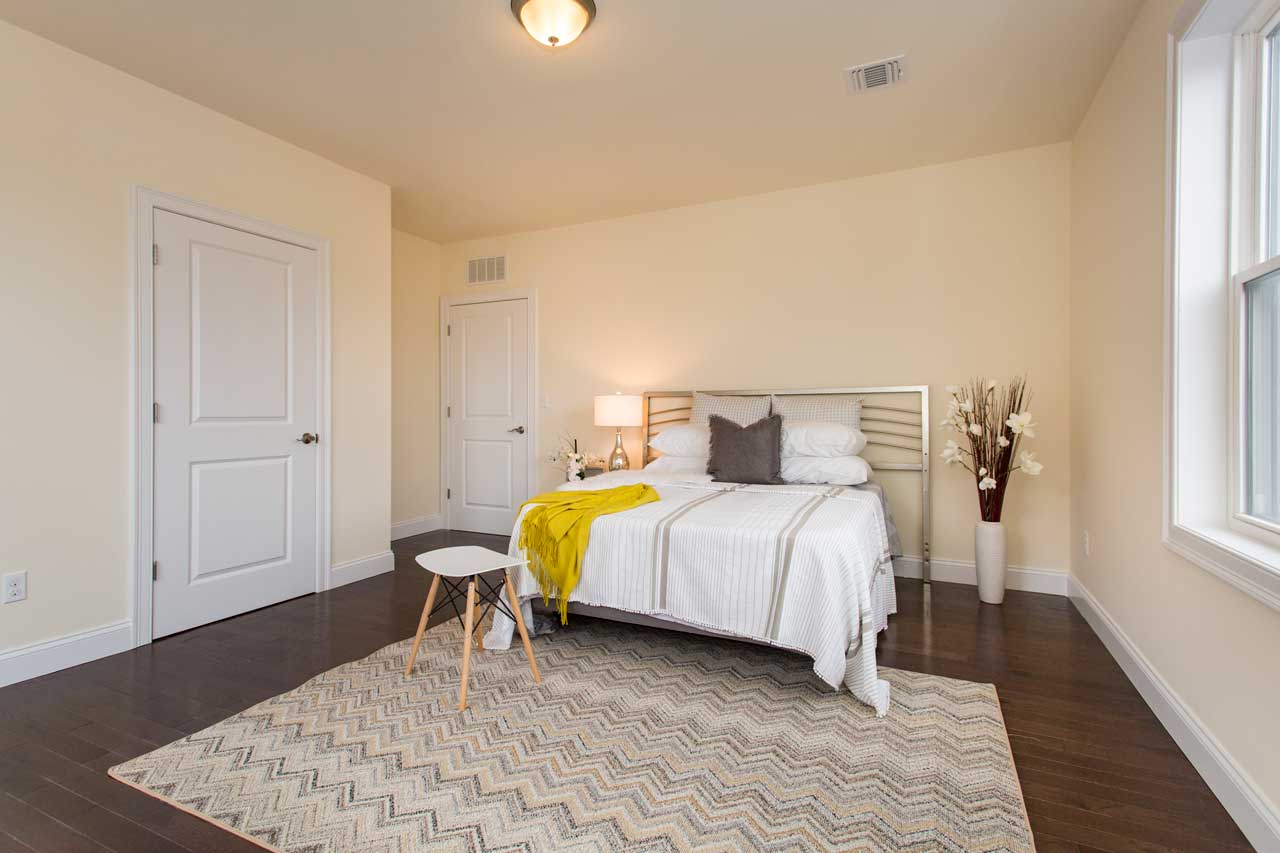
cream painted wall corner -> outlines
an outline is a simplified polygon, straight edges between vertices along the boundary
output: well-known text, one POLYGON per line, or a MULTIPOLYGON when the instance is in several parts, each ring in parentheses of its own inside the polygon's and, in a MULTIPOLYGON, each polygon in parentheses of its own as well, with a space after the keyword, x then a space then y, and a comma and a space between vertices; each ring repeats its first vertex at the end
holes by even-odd
MULTIPOLYGON (((934 389, 980 374, 1003 378, 1027 371, 1034 389, 1038 455, 1046 464, 1044 476, 1015 483, 1007 505, 1012 563, 1062 574, 1069 566, 1070 413, 1068 367, 1070 144, 1059 144, 881 175, 572 226, 445 245, 441 250, 441 288, 446 294, 486 290, 464 285, 467 258, 506 254, 509 286, 536 289, 539 301, 539 444, 532 453, 541 460, 561 433, 572 433, 596 452, 608 452, 613 434, 591 425, 594 394, 662 389, 930 384, 934 389)), ((972 561, 975 506, 972 481, 940 464, 932 472, 935 559, 972 561)), ((895 493, 902 535, 919 538, 913 484, 907 477, 885 486, 895 493)), ((553 488, 560 474, 542 463, 536 489, 553 488)), ((633 460, 640 458, 637 430, 631 430, 627 450, 633 460)), ((934 400, 935 447, 942 404, 934 400)))
POLYGON ((29 571, 29 597, 0 613, 0 650, 21 651, 118 624, 128 616, 132 569, 130 355, 129 207, 131 186, 143 185, 331 240, 332 252, 333 560, 338 564, 385 551, 390 537, 391 454, 391 240, 389 187, 5 23, 0 23, 0 113, 7 120, 0 142, 0 186, 24 203, 0 206, 0 362, 24 367, 6 374, 6 403, 25 415, 0 419, 0 455, 5 459, 7 488, 0 493, 6 535, 0 538, 0 567, 29 571), (87 424, 94 440, 84 441, 87 424))
POLYGON ((409 528, 422 533, 440 513, 439 488, 439 412, 440 400, 439 359, 440 245, 396 229, 392 233, 392 472, 392 539, 403 538, 409 528))
MULTIPOLYGON (((1141 10, 1072 142, 1071 195, 1071 542, 1089 532, 1091 556, 1077 552, 1070 567, 1074 579, 1127 642, 1111 648, 1123 665, 1121 647, 1130 646, 1150 675, 1217 743, 1259 803, 1280 803, 1280 730, 1276 725, 1280 680, 1276 679, 1275 649, 1280 648, 1280 621, 1276 612, 1167 549, 1162 543, 1163 495, 1164 328, 1166 69, 1170 30, 1184 6, 1181 0, 1148 0, 1141 10), (1122 438, 1117 435, 1118 416, 1123 418, 1122 438)), ((1257 834, 1251 813, 1238 810, 1239 798, 1202 767, 1215 792, 1259 849, 1280 850, 1280 838, 1257 834)))

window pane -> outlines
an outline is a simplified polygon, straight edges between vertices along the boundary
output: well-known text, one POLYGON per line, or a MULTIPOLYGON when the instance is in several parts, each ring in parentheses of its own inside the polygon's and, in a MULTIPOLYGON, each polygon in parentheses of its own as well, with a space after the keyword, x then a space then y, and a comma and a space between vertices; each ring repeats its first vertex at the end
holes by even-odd
POLYGON ((1245 286, 1245 388, 1246 436, 1245 459, 1245 511, 1250 515, 1280 524, 1280 416, 1277 384, 1280 380, 1280 341, 1276 338, 1280 325, 1280 270, 1247 282, 1245 286))
POLYGON ((1267 134, 1265 179, 1266 183, 1263 194, 1264 215, 1266 219, 1265 228, 1266 257, 1273 257, 1280 253, 1280 27, 1270 33, 1266 39, 1266 72, 1265 91, 1267 100, 1265 121, 1267 134))

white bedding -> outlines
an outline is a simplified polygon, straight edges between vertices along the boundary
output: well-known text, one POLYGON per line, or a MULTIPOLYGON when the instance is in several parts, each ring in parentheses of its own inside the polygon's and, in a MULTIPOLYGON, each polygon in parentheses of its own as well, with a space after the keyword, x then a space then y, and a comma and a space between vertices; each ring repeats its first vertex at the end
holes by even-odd
MULTIPOLYGON (((563 486, 567 489, 601 489, 641 481, 657 488, 661 500, 595 520, 579 581, 570 601, 644 614, 803 652, 814 659, 814 672, 833 688, 845 684, 857 698, 884 714, 889 702, 889 685, 876 677, 875 638, 896 608, 888 536, 880 497, 874 492, 836 486, 805 485, 749 486, 711 482, 709 476, 632 471, 612 473, 563 486)), ((498 613, 485 642, 487 648, 508 648, 514 625, 498 613)), ((523 568, 512 573, 517 595, 526 606, 539 592, 533 574, 523 568)), ((519 518, 511 542, 511 553, 518 554, 519 518)))

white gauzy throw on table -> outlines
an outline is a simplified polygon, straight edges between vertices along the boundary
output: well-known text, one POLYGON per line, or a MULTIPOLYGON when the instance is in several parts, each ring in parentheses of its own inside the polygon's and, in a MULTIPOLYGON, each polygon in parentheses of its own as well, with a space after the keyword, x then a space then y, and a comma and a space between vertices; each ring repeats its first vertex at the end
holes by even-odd
MULTIPOLYGON (((876 676, 875 637, 895 608, 889 543, 881 501, 876 494, 845 487, 817 485, 747 486, 635 471, 615 473, 562 487, 599 489, 647 481, 658 490, 661 500, 594 521, 580 579, 570 601, 651 615, 804 653, 814 659, 814 673, 833 688, 845 683, 855 697, 884 714, 889 704, 889 684, 876 676)), ((509 648, 514 624, 500 613, 485 640, 486 648, 509 648)), ((523 568, 512 571, 516 594, 525 604, 540 593, 532 575, 523 568)), ((510 547, 518 552, 518 518, 510 547)))

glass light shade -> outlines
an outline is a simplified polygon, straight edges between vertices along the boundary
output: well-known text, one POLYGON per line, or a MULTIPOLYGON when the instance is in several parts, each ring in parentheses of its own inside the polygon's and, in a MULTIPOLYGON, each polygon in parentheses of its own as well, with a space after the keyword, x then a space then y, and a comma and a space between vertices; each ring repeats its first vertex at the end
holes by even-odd
POLYGON ((512 7, 524 28, 537 42, 552 47, 562 47, 576 40, 591 22, 595 9, 594 0, 513 0, 512 7))
POLYGON ((594 397, 594 422, 595 426, 618 427, 637 427, 642 425, 642 397, 638 395, 625 395, 620 394, 598 396, 594 397))

